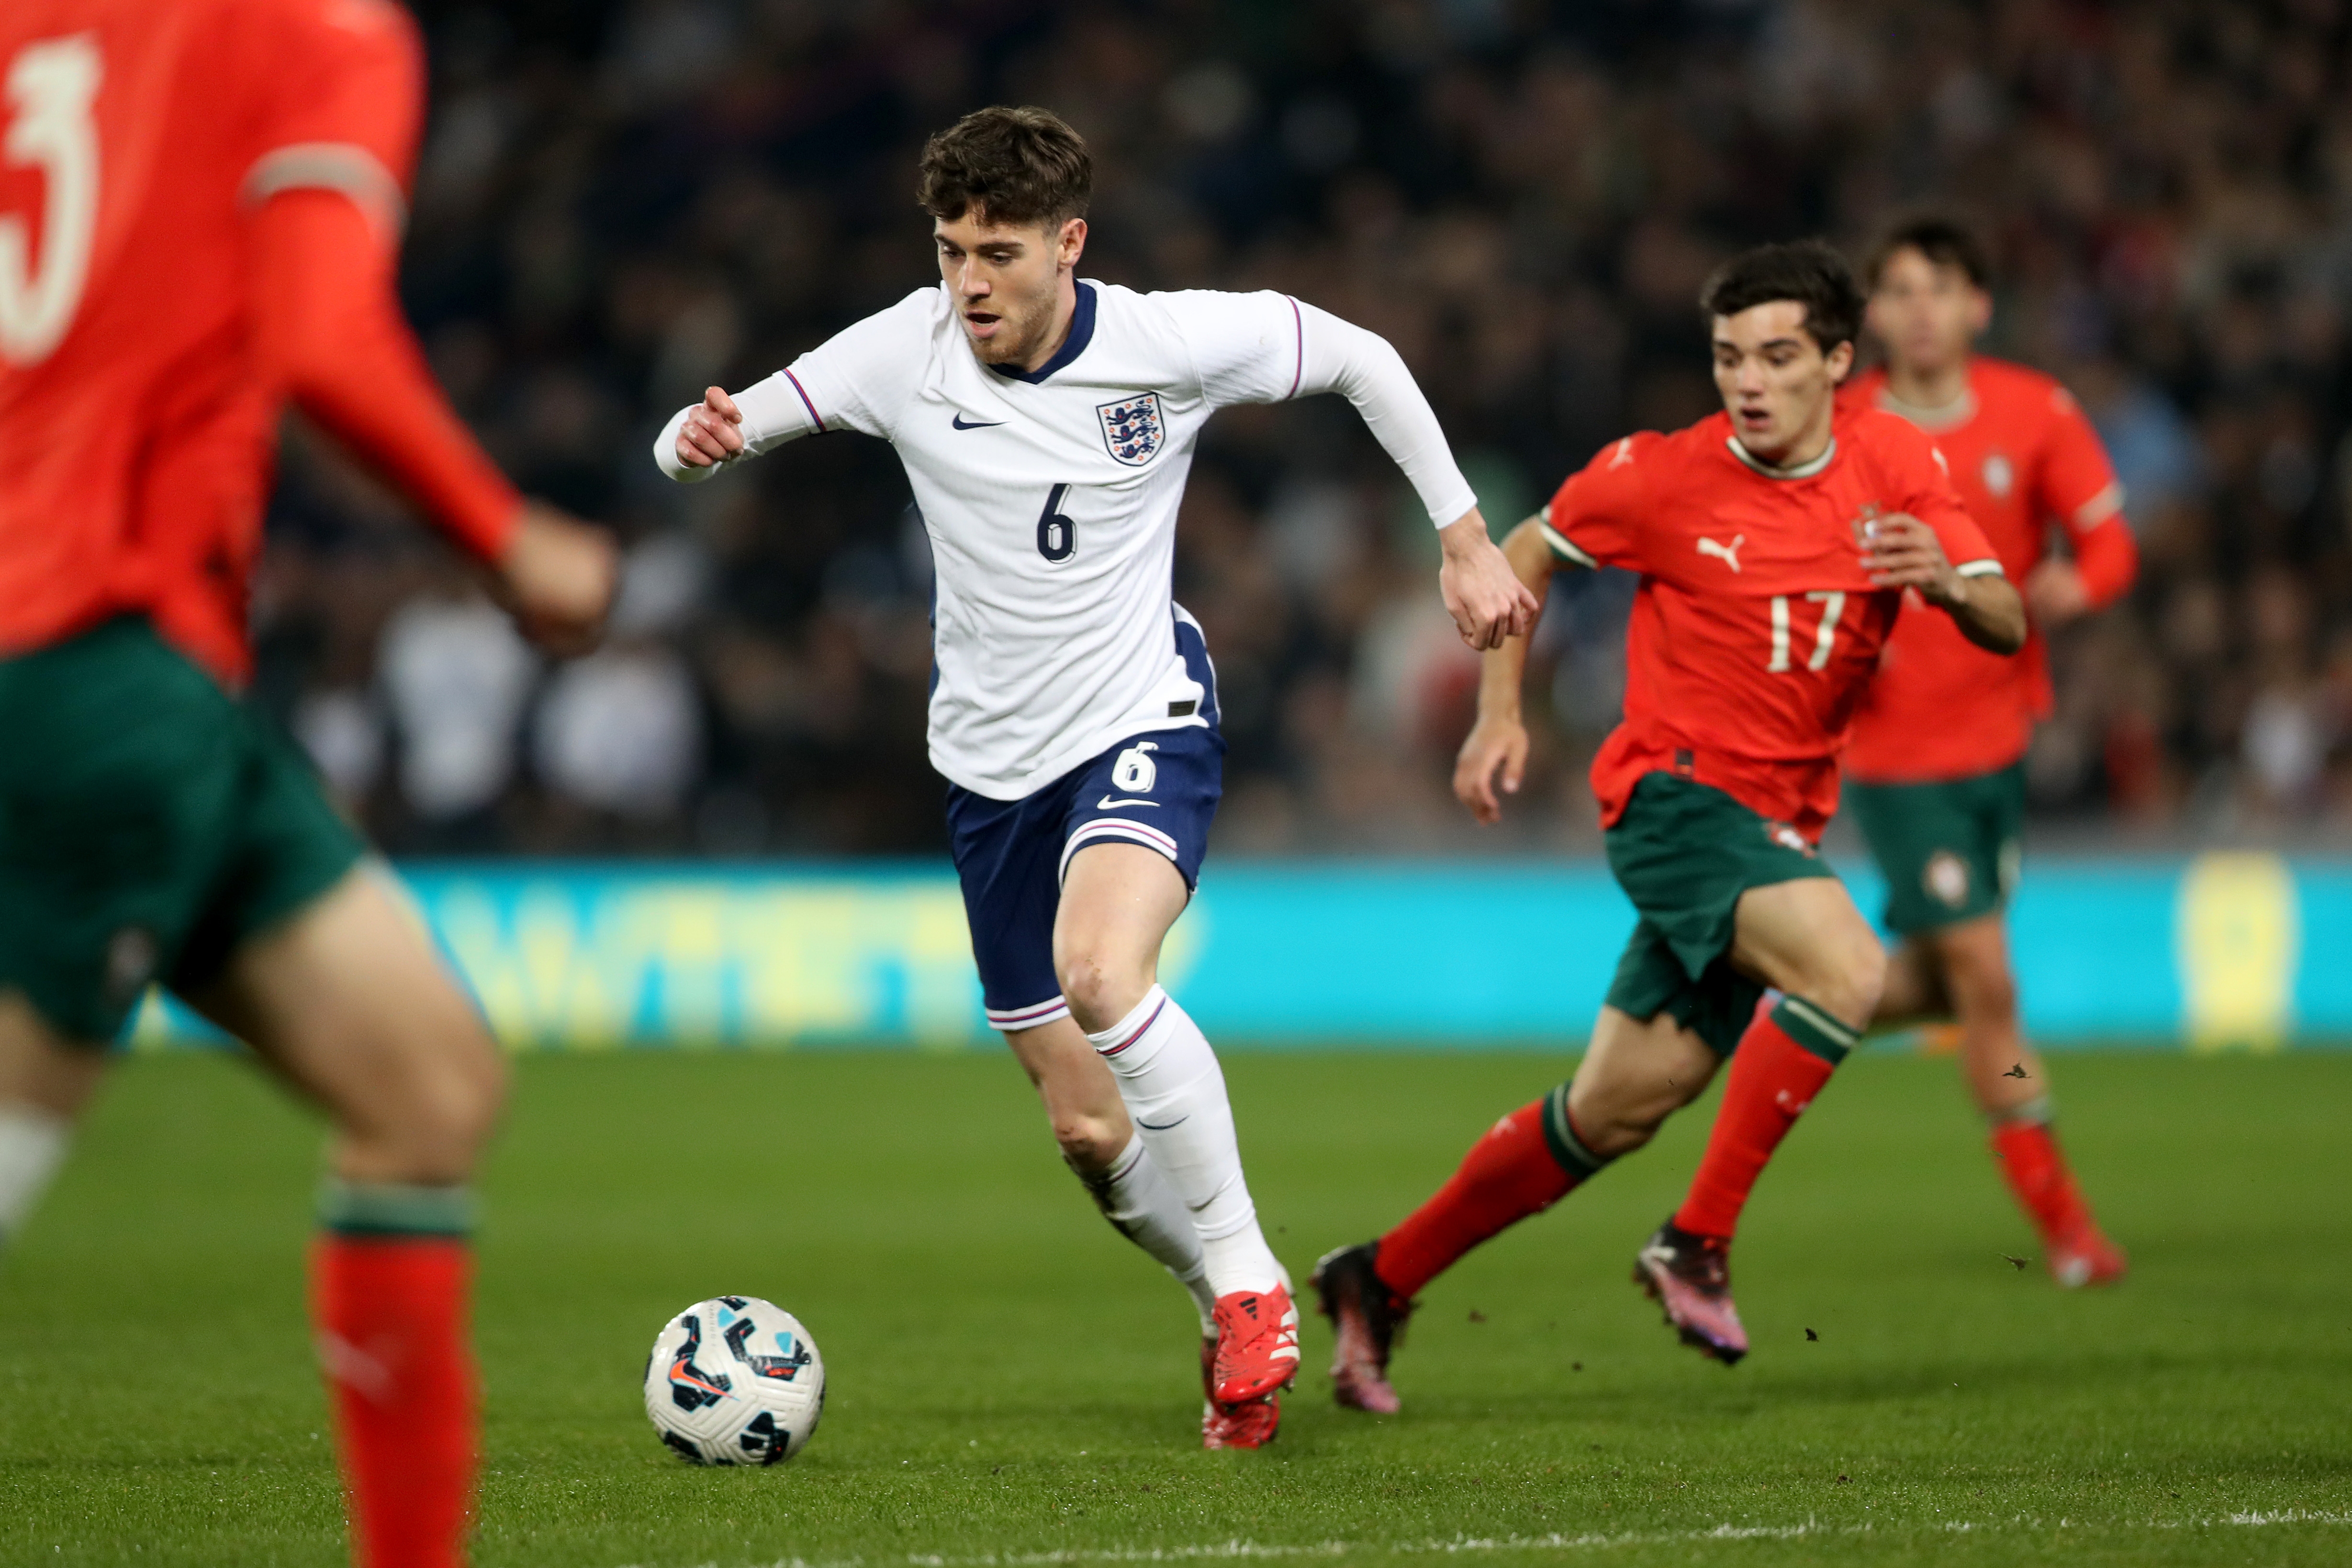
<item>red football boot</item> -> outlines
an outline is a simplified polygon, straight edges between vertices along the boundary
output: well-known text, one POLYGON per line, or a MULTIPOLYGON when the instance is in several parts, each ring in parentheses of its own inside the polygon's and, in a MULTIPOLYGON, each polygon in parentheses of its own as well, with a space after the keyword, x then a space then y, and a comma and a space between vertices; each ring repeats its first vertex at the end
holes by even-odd
POLYGON ((1217 1341, 1205 1338, 1202 1341, 1201 1365, 1204 1400, 1202 1416, 1202 1443, 1204 1449, 1255 1449, 1275 1439, 1279 1428, 1280 1412, 1277 1395, 1270 1395, 1235 1406, 1222 1406, 1213 1398, 1213 1371, 1217 1341))
POLYGON ((1299 1363, 1298 1314, 1288 1289, 1279 1283, 1266 1291, 1233 1291, 1218 1298, 1213 1310, 1219 1338, 1213 1365, 1211 1396, 1214 1403, 1227 1406, 1242 1405, 1276 1393, 1294 1381, 1299 1363))

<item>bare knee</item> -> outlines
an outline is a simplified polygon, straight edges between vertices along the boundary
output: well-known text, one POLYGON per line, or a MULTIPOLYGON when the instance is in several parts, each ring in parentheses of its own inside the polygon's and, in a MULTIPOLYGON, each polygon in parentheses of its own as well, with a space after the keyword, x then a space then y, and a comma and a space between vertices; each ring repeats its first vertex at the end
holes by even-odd
POLYGON ((1065 998, 1080 1026, 1090 1033, 1109 1028, 1131 1011, 1149 991, 1154 979, 1148 966, 1108 952, 1098 943, 1080 941, 1071 943, 1056 952, 1056 974, 1065 998))
POLYGON ((2015 1018, 2018 991, 2004 951, 1980 942, 1950 945, 1944 953, 1945 973, 1956 1013, 1966 1021, 2000 1022, 2015 1018))
POLYGON ((1809 957, 1790 989, 1856 1029, 1866 1026, 1876 1010, 1887 979, 1887 957, 1884 947, 1865 927, 1824 939, 1809 957))
POLYGON ((342 1173, 353 1179, 436 1185, 468 1181, 504 1110, 509 1078, 508 1064, 485 1032, 476 1029, 477 1038, 465 1048, 409 1056, 396 1078, 362 1105, 335 1108, 341 1132, 342 1173))
POLYGON ((1083 1176, 1108 1172, 1124 1151, 1132 1134, 1131 1127, 1096 1114, 1065 1111, 1052 1117, 1054 1137, 1066 1161, 1083 1176))

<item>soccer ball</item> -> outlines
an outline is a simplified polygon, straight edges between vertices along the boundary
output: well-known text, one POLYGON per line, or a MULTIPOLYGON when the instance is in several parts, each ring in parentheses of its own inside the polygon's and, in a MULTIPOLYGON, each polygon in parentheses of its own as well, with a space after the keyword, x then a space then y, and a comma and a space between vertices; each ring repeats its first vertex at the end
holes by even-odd
POLYGON ((645 1373, 645 1406, 663 1442, 692 1464, 773 1466, 799 1452, 815 1430, 824 1405, 825 1376, 822 1356, 800 1321, 764 1299, 728 1296, 697 1303, 668 1321, 655 1342, 645 1373))

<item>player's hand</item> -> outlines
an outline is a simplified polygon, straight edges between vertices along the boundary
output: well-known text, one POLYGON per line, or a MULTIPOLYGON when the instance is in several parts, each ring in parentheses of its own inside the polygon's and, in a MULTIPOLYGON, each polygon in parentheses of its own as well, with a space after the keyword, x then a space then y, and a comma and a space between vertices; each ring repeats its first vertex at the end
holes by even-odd
POLYGON ((558 656, 583 652, 595 646, 614 595, 618 574, 617 551, 610 534, 541 503, 527 503, 511 539, 495 568, 494 593, 531 640, 558 656))
POLYGON ((2036 621, 2046 628, 2062 626, 2090 611, 2090 595, 2074 562, 2055 557, 2044 561, 2029 574, 2024 586, 2025 595, 2036 621))
POLYGON ((1910 514, 1892 513, 1874 519, 1865 536, 1863 563, 1874 584, 1882 588, 1913 588, 1930 603, 1949 607, 1966 601, 1967 585, 1948 561, 1934 530, 1910 514))
POLYGON ((714 384, 707 389, 704 401, 688 411, 675 444, 679 462, 689 468, 709 468, 742 453, 746 446, 740 411, 724 389, 714 384))
POLYGON ((1439 574, 1443 600, 1466 646, 1481 651, 1496 647, 1508 637, 1526 635, 1534 626, 1540 608, 1531 591, 1520 581, 1501 550, 1490 540, 1482 514, 1475 508, 1438 531, 1444 560, 1439 574))
POLYGON ((1462 745, 1453 780, 1454 793, 1480 824, 1492 825, 1499 821, 1502 807, 1497 793, 1515 795, 1522 784, 1529 746, 1528 732, 1520 718, 1481 716, 1462 745))

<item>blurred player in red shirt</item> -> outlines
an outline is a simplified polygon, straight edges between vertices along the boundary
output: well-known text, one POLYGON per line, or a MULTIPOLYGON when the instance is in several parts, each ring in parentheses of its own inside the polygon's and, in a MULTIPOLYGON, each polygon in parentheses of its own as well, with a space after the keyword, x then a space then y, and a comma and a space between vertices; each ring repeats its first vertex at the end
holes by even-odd
MULTIPOLYGON (((1549 1204, 1649 1138, 1731 1059, 1723 1102, 1688 1197, 1638 1254, 1635 1274, 1686 1342, 1728 1365, 1748 1348, 1728 1288, 1727 1247, 1754 1180, 1874 1014, 1886 960, 1875 934, 1815 848, 1838 801, 1838 750, 1906 596, 1914 592, 1960 636, 1999 658, 2024 643, 2025 610, 1927 438, 1904 421, 1867 406, 1840 413, 1833 393, 1851 365, 1864 301, 1844 261, 1825 244, 1762 247, 1727 264, 1704 290, 1723 412, 1674 435, 1633 435, 1607 447, 1506 541, 1506 555, 1540 599, 1556 569, 1614 564, 1642 574, 1629 627, 1624 715, 1591 766, 1612 871, 1640 914, 1574 1079, 1498 1121, 1435 1195, 1379 1240, 1330 1253, 1315 1280, 1337 1331, 1333 1373, 1340 1403, 1380 1412, 1398 1407, 1385 1375, 1390 1349, 1416 1292, 1470 1247, 1549 1204)), ((1482 822, 1520 782, 1529 744, 1519 705, 1528 637, 1516 637, 1486 656, 1477 723, 1459 755, 1454 789, 1482 822)))
POLYGON ((459 1563, 477 1444, 467 1320, 470 1173, 502 1099, 503 1066, 478 1015, 289 742, 236 694, 248 675, 247 600, 281 409, 289 399, 401 489, 487 568, 492 587, 530 631, 560 648, 592 639, 613 589, 614 555, 604 535, 519 498, 465 433, 432 383, 394 298, 394 267, 423 107, 421 47, 409 15, 385 0, 15 0, 0 12, 0 1234, 22 1222, 104 1067, 106 1047, 154 980, 235 1034, 326 1112, 335 1131, 313 1257, 314 1310, 362 1563, 429 1568, 459 1563))
POLYGON ((2108 1283, 2124 1274, 2126 1256, 2101 1233, 2053 1134, 2047 1075, 2021 1033, 2002 911, 2018 873, 2024 797, 2023 761, 2035 722, 2051 712, 2045 632, 2118 599, 2137 573, 2137 552, 2116 479, 2093 426, 2071 394, 2044 374, 1971 353, 1990 314, 1985 252, 1965 227, 1938 216, 1901 222, 1874 247, 1866 268, 1869 325, 1886 351, 1885 365, 1857 377, 1845 395, 1850 405, 1896 413, 1932 437, 1950 464, 1956 489, 2030 604, 2035 627, 2016 659, 1994 658, 1955 635, 1948 618, 1906 601, 1856 717, 1844 763, 1847 802, 1889 884, 1885 921, 1900 939, 1879 1008, 1880 1023, 1958 1016, 1962 1069, 1990 1125, 1990 1142, 2005 1178, 2040 1233, 2049 1270, 2063 1286, 2108 1283))

